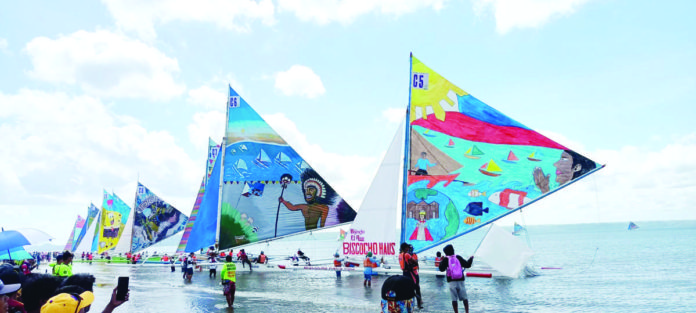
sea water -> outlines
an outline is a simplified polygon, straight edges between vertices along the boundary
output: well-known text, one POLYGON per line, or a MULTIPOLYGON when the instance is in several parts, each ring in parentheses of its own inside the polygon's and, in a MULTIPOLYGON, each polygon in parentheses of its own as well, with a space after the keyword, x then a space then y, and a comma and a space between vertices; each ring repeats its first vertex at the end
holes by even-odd
MULTIPOLYGON (((637 230, 627 230, 627 224, 599 224, 527 226, 528 237, 521 237, 536 253, 533 259, 534 266, 556 268, 539 270, 541 276, 513 279, 467 278, 466 283, 471 312, 696 312, 696 248, 696 221, 675 221, 671 222, 640 222, 637 230)), ((106 304, 119 276, 130 276, 130 300, 118 308, 117 312, 378 312, 380 307, 380 287, 387 276, 374 276, 371 288, 363 286, 362 272, 344 273, 340 279, 331 271, 250 272, 240 266, 238 270, 236 299, 233 310, 228 310, 219 281, 209 277, 207 269, 194 273, 192 282, 184 282, 179 265, 172 274, 169 267, 130 266, 101 264, 91 265, 76 263, 72 272, 89 272, 96 276, 94 311, 99 312, 106 304)), ((425 308, 419 312, 452 312, 447 282, 442 278, 430 275, 421 275, 421 289, 425 308)), ((322 257, 319 253, 331 255, 338 246, 334 234, 322 240, 316 236, 302 241, 285 240, 283 246, 290 251, 301 247, 313 260, 322 257)), ((472 253, 481 237, 481 233, 459 238, 453 243, 457 252, 467 257, 472 253)), ((275 249, 272 245, 246 249, 253 253, 257 249, 275 249)), ((421 253, 421 259, 435 255, 433 251, 421 253)))

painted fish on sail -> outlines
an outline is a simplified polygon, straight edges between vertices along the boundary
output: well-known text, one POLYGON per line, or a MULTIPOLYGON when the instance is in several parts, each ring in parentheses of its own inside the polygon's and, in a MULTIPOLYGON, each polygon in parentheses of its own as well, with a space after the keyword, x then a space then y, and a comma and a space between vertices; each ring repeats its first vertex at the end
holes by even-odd
POLYGON ((484 226, 525 206, 533 201, 599 169, 600 165, 498 111, 449 81, 416 58, 411 56, 410 96, 406 119, 405 140, 406 147, 405 196, 401 211, 401 241, 412 244, 416 252, 425 250, 484 226), (433 240, 411 240, 411 234, 423 223, 407 206, 427 202, 427 228, 433 240), (449 184, 433 183, 431 179, 424 179, 410 171, 419 162, 437 164, 427 169, 427 175, 434 177, 454 176, 449 184), (479 222, 470 224, 464 219, 473 215, 479 222), (518 155, 529 156, 521 160, 518 155))

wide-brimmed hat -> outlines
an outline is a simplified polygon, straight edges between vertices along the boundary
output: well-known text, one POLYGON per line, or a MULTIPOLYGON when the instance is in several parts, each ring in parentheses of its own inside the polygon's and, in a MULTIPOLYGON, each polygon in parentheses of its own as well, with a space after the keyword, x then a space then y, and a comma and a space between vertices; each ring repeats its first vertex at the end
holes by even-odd
POLYGON ((61 293, 49 299, 41 308, 41 313, 73 313, 92 304, 94 297, 93 293, 89 291, 86 291, 78 295, 78 294, 61 293))
POLYGON ((20 289, 21 288, 21 284, 17 283, 13 284, 4 284, 2 280, 0 280, 0 295, 8 294, 16 291, 20 289))

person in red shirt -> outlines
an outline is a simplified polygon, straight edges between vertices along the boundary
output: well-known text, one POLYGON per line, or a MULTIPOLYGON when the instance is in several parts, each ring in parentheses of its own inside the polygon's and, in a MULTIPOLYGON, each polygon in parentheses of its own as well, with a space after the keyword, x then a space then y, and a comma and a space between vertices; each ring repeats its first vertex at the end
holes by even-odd
POLYGON ((416 297, 419 310, 422 309, 422 300, 419 283, 418 267, 417 256, 414 258, 415 254, 411 254, 412 246, 404 242, 400 247, 399 262, 404 276, 410 277, 414 282, 416 286, 416 297))

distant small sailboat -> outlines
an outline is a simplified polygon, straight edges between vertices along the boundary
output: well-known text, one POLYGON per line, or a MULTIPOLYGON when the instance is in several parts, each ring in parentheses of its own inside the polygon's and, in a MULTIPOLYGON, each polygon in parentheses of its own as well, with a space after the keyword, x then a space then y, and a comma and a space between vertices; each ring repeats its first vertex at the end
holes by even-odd
POLYGON ((639 228, 639 226, 632 222, 630 222, 628 226, 628 230, 634 230, 639 228))
POLYGON ((260 149, 260 151, 256 158, 254 159, 254 163, 258 166, 262 168, 267 168, 271 165, 271 161, 267 153, 262 149, 260 149))
POLYGON ((455 146, 455 144, 453 140, 451 139, 449 139, 449 143, 444 147, 450 148, 454 148, 455 146))
POLYGON ((512 234, 516 236, 519 236, 521 233, 526 231, 526 228, 523 227, 516 222, 514 223, 514 227, 512 233, 512 234))
POLYGON ((474 145, 466 151, 464 155, 466 157, 470 159, 480 159, 480 156, 485 154, 474 145))
POLYGON ((536 162, 540 162, 541 160, 540 158, 539 160, 539 155, 537 155, 536 151, 534 151, 528 156, 528 160, 536 162))
POLYGON ((482 165, 479 169, 480 172, 488 176, 496 177, 501 175, 502 173, 502 169, 491 159, 490 161, 482 165))
POLYGON ((519 160, 514 153, 510 150, 508 155, 507 159, 503 159, 502 161, 509 163, 517 163, 518 159, 519 160))
POLYGON ((286 168, 288 168, 289 164, 293 163, 292 162, 291 158, 284 153, 283 152, 279 152, 274 159, 276 163, 286 168))
POLYGON ((308 168, 310 168, 308 164, 303 160, 299 161, 300 162, 295 163, 295 166, 298 172, 301 172, 308 168))

